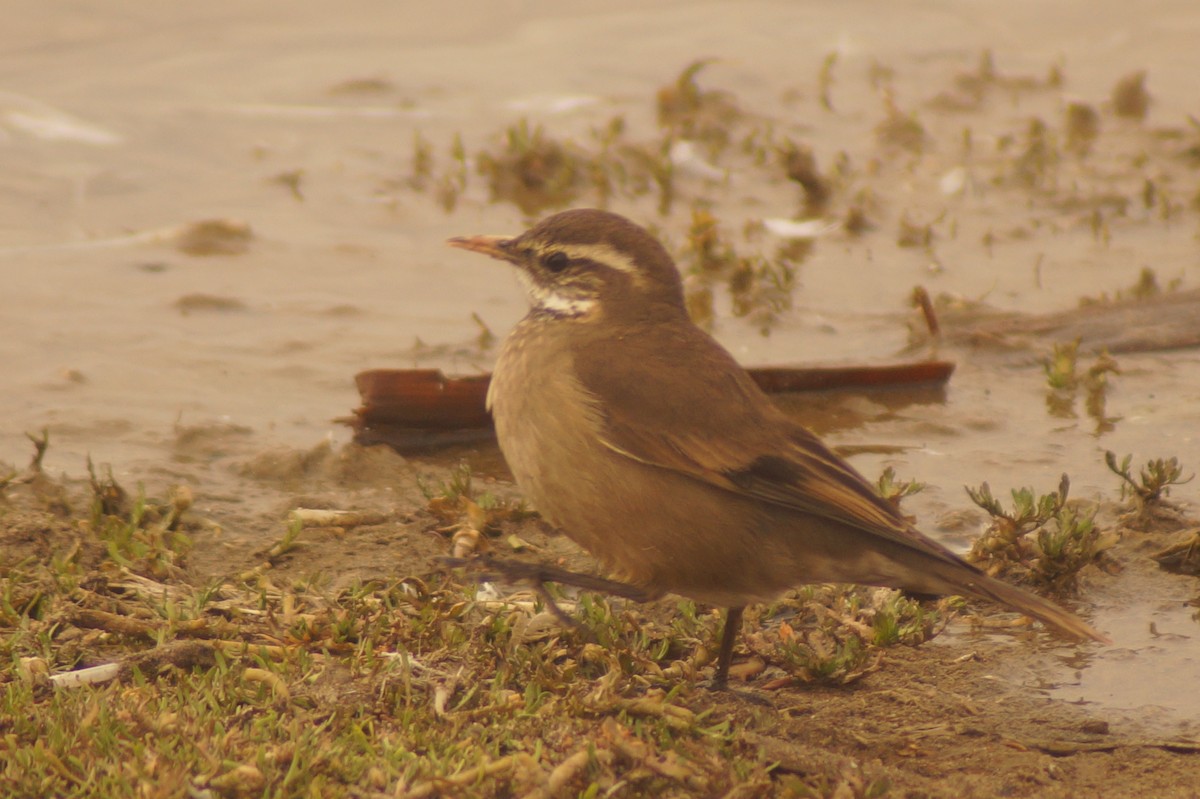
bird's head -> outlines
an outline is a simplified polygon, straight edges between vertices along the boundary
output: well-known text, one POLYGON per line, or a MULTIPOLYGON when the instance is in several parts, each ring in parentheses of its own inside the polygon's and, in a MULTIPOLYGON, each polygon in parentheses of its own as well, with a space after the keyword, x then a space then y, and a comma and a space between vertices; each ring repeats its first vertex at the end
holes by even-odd
POLYGON ((447 242, 452 246, 485 254, 517 265, 535 313, 561 318, 583 318, 597 315, 614 316, 633 314, 637 316, 685 314, 680 275, 666 249, 644 229, 621 216, 596 209, 576 209, 552 215, 516 237, 484 236, 456 237, 447 242))

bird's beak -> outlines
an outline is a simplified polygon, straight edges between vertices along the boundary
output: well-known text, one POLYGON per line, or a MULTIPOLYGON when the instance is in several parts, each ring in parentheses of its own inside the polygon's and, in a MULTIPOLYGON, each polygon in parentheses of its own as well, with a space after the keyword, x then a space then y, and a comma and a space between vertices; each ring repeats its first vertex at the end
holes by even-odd
POLYGON ((491 257, 511 262, 514 261, 515 256, 509 246, 514 239, 500 236, 477 235, 466 237, 455 237, 447 240, 447 244, 454 247, 491 256, 491 257))

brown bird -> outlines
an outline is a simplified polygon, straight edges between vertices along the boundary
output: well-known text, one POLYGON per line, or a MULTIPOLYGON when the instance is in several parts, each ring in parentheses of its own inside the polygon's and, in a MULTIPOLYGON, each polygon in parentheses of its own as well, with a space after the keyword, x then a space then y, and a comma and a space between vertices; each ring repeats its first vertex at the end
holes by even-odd
POLYGON ((504 342, 487 395, 500 446, 518 485, 546 519, 600 560, 614 578, 651 596, 673 593, 728 609, 714 681, 720 686, 726 678, 744 605, 771 600, 805 582, 844 582, 898 588, 925 594, 959 594, 996 601, 1038 619, 1070 637, 1108 641, 1103 635, 1054 603, 992 578, 916 529, 853 468, 804 427, 785 416, 717 342, 688 319, 680 275, 665 248, 644 229, 617 214, 581 208, 553 215, 517 237, 477 236, 449 239, 449 245, 493 256, 517 266, 533 307, 504 342))

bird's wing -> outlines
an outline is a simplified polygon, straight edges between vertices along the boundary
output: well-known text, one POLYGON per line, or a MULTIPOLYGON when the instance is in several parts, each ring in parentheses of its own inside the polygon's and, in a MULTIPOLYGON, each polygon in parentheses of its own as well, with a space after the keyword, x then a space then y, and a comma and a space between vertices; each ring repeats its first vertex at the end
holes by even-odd
POLYGON ((938 563, 951 568, 942 571, 943 585, 1008 605, 1040 620, 1075 638, 1110 642, 1102 633, 1045 599, 992 578, 936 542, 923 536, 850 465, 826 448, 814 435, 782 414, 726 352, 697 329, 693 335, 683 329, 673 335, 701 337, 700 346, 688 348, 652 347, 635 366, 627 359, 583 358, 576 361, 576 376, 594 398, 594 417, 602 442, 613 451, 640 462, 676 472, 738 494, 806 514, 827 518, 898 544, 931 560, 914 565, 937 576, 938 563))
POLYGON ((613 363, 618 359, 582 359, 581 363, 603 363, 603 368, 577 368, 579 380, 595 398, 601 440, 610 450, 642 463, 679 472, 720 488, 800 512, 828 518, 943 558, 959 560, 946 549, 922 535, 848 463, 828 449, 814 434, 784 416, 725 351, 714 343, 711 348, 690 351, 685 362, 660 360, 617 374, 613 370, 630 368, 613 363), (662 390, 668 387, 680 389, 669 394, 662 390))

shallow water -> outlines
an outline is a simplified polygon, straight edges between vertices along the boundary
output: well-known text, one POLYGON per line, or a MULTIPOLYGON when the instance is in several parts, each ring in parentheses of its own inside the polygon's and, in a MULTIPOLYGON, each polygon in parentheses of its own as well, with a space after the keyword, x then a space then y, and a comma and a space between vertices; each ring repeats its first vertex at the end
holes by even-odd
MULTIPOLYGON (((906 297, 914 285, 1029 313, 1070 308, 1081 298, 1128 289, 1149 265, 1163 283, 1197 284, 1197 165, 1180 154, 1193 142, 1200 9, 1188 0, 1157 2, 1151 15, 1116 2, 1012 3, 1000 8, 967 2, 609 4, 602 13, 580 3, 462 3, 453 13, 373 0, 334 10, 220 0, 196 8, 108 2, 101 11, 22 2, 0 34, 0 273, 3 283, 0 322, 0 461, 24 463, 30 448, 24 432, 51 429, 47 469, 80 475, 86 456, 113 464, 118 478, 200 481, 212 494, 237 493, 238 476, 225 466, 267 449, 350 438, 334 420, 358 404, 351 377, 360 369, 428 364, 463 373, 488 368, 495 351, 477 349, 472 311, 500 334, 524 312, 518 284, 498 266, 443 247, 448 235, 520 231, 527 222, 514 206, 492 203, 483 180, 474 173, 452 214, 425 192, 407 189, 415 131, 431 143, 443 170, 451 137, 461 132, 468 154, 494 146, 506 127, 525 115, 556 136, 577 139, 621 114, 631 137, 654 138, 654 94, 697 57, 715 57, 700 84, 727 91, 761 122, 811 145, 825 171, 845 151, 857 182, 878 198, 874 230, 856 239, 835 232, 821 238, 801 267, 796 305, 765 339, 748 323, 721 316, 715 333, 745 364, 874 361, 896 358, 908 340, 906 297), (1052 191, 1032 192, 998 181, 1035 115, 1061 138, 1062 108, 1073 99, 1101 109, 1101 133, 1088 160, 1065 158, 1052 191), (1043 81, 1055 65, 1065 78, 1063 87, 993 88, 977 106, 949 113, 934 101, 975 68, 988 48, 1001 75, 1043 81), (170 228, 210 218, 244 220, 254 232, 247 253, 193 257, 173 246, 170 228), (884 114, 881 86, 889 86, 901 110, 917 113, 932 142, 919 157, 881 145, 875 131, 884 114), (1144 123, 1115 119, 1105 105, 1117 79, 1147 69, 1154 103, 1144 123), (896 229, 902 215, 935 231, 932 249, 898 247, 896 229), (219 441, 198 461, 181 446, 181 431, 217 429, 219 441), (818 103, 820 65, 834 51, 829 111, 818 103), (236 301, 226 311, 178 304, 192 294, 236 301), (1138 205, 1148 179, 1174 208, 1138 205), (1109 194, 1131 201, 1121 214, 1094 199, 1109 194), (1105 236, 1089 222, 1097 206, 1104 212, 1105 236)), ((949 351, 960 367, 944 394, 829 396, 801 400, 797 413, 836 442, 900 447, 899 454, 859 456, 855 462, 868 475, 888 465, 931 486, 905 504, 936 534, 938 519, 968 506, 962 484, 1052 489, 1066 470, 1077 498, 1113 498, 1118 483, 1102 464, 1106 448, 1139 460, 1176 455, 1193 471, 1200 463, 1200 351, 1123 355, 1107 399, 1114 429, 1099 434, 1077 399, 1075 419, 1048 415, 1041 369, 1004 367, 986 352, 949 351)), ((1098 602, 1095 620, 1118 644, 1050 677, 1057 695, 1176 721, 1200 716, 1200 698, 1177 687, 1195 675, 1197 625, 1184 605, 1189 589, 1173 581, 1159 596, 1098 602)), ((706 197, 738 246, 744 221, 793 215, 798 188, 734 169, 718 186, 683 174, 681 199, 668 217, 658 218, 653 197, 617 199, 611 208, 659 226, 677 248, 685 236, 693 197, 706 197)))

